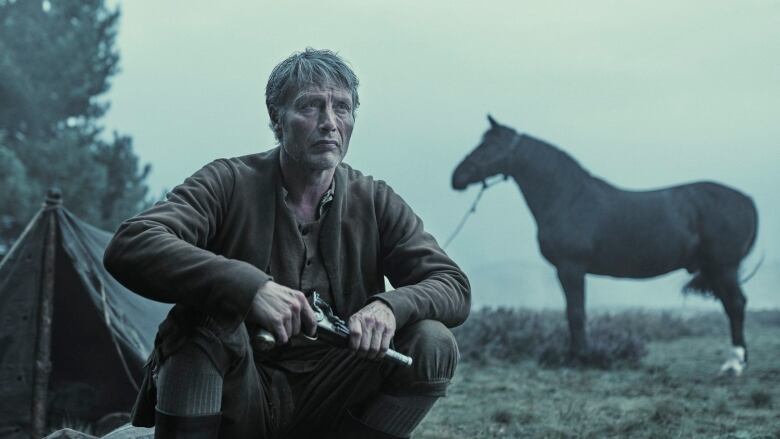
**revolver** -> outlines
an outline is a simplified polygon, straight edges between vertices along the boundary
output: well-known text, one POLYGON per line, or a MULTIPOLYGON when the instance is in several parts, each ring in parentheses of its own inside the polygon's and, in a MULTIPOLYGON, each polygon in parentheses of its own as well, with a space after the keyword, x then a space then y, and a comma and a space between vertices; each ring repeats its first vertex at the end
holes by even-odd
MULTIPOLYGON (((310 300, 317 324, 318 334, 314 337, 310 337, 305 334, 300 335, 311 340, 318 340, 321 334, 324 342, 340 347, 345 347, 349 338, 350 332, 346 323, 335 314, 329 304, 319 296, 318 292, 313 292, 310 300)), ((274 347, 276 342, 275 337, 268 330, 260 328, 255 334, 255 346, 262 350, 268 350, 274 347)), ((412 358, 396 351, 392 349, 388 349, 383 358, 395 363, 409 368, 413 362, 412 358)))

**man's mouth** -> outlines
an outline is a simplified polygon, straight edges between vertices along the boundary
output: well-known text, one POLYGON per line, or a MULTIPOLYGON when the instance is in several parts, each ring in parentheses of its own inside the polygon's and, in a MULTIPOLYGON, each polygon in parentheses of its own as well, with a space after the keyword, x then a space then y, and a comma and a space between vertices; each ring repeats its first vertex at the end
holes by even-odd
POLYGON ((334 140, 321 140, 314 143, 314 146, 318 146, 329 147, 337 148, 340 146, 339 145, 338 141, 334 140))

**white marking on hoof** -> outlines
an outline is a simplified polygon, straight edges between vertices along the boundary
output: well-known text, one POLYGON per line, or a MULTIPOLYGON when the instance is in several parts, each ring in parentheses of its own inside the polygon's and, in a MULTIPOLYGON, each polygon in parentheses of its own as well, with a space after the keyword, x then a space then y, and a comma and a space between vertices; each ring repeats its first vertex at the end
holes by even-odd
POLYGON ((745 348, 740 346, 734 346, 732 349, 732 354, 730 358, 721 366, 720 372, 721 376, 723 374, 732 373, 736 376, 740 376, 744 370, 747 364, 745 352, 745 348))

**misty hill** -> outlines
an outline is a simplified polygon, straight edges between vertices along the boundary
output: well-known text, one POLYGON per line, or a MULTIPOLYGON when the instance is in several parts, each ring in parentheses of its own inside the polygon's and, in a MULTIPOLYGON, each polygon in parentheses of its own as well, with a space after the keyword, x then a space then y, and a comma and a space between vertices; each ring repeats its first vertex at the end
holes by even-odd
MULTIPOLYGON (((501 306, 563 309, 564 299, 554 268, 542 260, 535 261, 518 259, 510 261, 495 261, 474 266, 462 265, 472 284, 474 307, 501 306)), ((682 286, 691 278, 685 271, 680 270, 669 274, 646 280, 617 279, 603 276, 587 275, 586 280, 586 301, 588 308, 657 308, 720 309, 720 302, 693 294, 686 295, 681 292, 682 286)), ((744 285, 749 309, 775 309, 780 307, 780 261, 764 261, 755 276, 744 285)), ((748 274, 758 262, 758 258, 750 256, 746 261, 743 276, 748 274)))

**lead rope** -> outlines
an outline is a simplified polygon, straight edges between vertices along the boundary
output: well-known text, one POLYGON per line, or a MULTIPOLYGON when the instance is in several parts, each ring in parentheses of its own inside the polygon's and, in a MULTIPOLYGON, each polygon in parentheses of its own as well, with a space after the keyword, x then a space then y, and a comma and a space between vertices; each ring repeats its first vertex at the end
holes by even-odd
POLYGON ((507 179, 505 175, 504 177, 498 180, 488 183, 484 180, 481 188, 470 208, 464 215, 462 219, 457 227, 444 244, 443 248, 446 249, 452 241, 459 233, 462 229, 470 215, 476 212, 476 208, 485 190, 490 187, 507 179))
MULTIPOLYGON (((443 247, 445 250, 451 242, 458 234, 464 226, 466 221, 470 215, 476 212, 476 207, 486 189, 500 182, 508 179, 508 175, 504 174, 502 178, 497 179, 490 183, 488 183, 486 179, 482 181, 483 185, 471 207, 465 214, 460 223, 445 243, 443 247)), ((507 150, 500 158, 505 159, 516 152, 515 148, 521 140, 521 136, 519 134, 515 133, 514 137, 507 150)))

